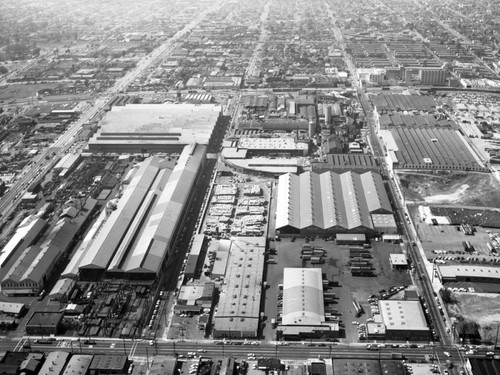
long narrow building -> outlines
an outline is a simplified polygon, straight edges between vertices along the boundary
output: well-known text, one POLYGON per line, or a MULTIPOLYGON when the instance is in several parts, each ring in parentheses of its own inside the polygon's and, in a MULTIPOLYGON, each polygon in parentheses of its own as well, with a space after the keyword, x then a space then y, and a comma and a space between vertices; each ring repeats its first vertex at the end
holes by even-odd
POLYGON ((197 179, 203 167, 206 153, 206 145, 192 144, 185 147, 178 160, 169 160, 156 157, 148 158, 139 168, 118 202, 116 210, 111 213, 100 229, 96 231, 95 238, 80 258, 78 266, 80 278, 86 280, 96 280, 103 277, 114 278, 154 280, 161 271, 171 249, 175 247, 177 236, 186 216, 186 211, 191 200, 197 179))
POLYGON ((82 227, 94 210, 97 203, 96 199, 88 198, 83 207, 78 210, 78 215, 73 218, 62 218, 52 227, 41 243, 26 248, 20 255, 4 277, 1 282, 1 288, 3 293, 7 295, 31 295, 39 293, 45 286, 46 282, 51 277, 56 266, 64 254, 66 254, 71 248, 82 227))

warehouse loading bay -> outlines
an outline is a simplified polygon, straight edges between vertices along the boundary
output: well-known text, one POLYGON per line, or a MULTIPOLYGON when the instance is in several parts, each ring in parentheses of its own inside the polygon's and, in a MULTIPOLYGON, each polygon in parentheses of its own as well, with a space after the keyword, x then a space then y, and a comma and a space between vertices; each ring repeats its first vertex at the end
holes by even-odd
POLYGON ((321 268, 325 278, 331 281, 328 291, 336 294, 333 304, 327 303, 336 310, 341 322, 340 333, 340 340, 350 342, 359 342, 358 324, 352 322, 365 323, 371 316, 369 299, 372 294, 378 296, 385 290, 388 294, 391 289, 400 289, 400 294, 405 290, 400 287, 412 285, 411 278, 407 270, 397 270, 392 268, 389 259, 389 254, 402 253, 401 245, 384 242, 372 241, 369 251, 372 256, 371 260, 374 268, 372 276, 353 276, 350 271, 349 260, 349 246, 338 245, 333 241, 323 239, 318 237, 311 239, 285 237, 277 241, 270 242, 271 252, 275 262, 267 264, 267 282, 269 287, 265 292, 265 315, 267 319, 263 331, 264 338, 268 340, 274 340, 276 336, 275 330, 270 323, 271 319, 276 319, 281 309, 279 296, 280 292, 279 287, 283 280, 283 269, 287 267, 317 267, 321 268), (324 264, 311 264, 310 260, 305 260, 301 257, 302 249, 305 244, 325 250, 324 264), (362 306, 364 312, 360 315, 357 314, 353 304, 354 299, 362 306))

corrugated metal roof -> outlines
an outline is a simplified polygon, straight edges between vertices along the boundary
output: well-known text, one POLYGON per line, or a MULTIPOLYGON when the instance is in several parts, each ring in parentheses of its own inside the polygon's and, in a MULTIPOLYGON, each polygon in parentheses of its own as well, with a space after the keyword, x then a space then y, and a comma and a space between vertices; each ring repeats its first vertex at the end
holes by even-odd
POLYGON ((132 222, 144 199, 155 179, 159 170, 158 166, 160 159, 157 157, 153 157, 142 163, 139 169, 126 189, 118 203, 116 210, 112 212, 93 243, 91 245, 81 263, 79 268, 99 268, 103 269, 107 268, 126 232, 132 222))

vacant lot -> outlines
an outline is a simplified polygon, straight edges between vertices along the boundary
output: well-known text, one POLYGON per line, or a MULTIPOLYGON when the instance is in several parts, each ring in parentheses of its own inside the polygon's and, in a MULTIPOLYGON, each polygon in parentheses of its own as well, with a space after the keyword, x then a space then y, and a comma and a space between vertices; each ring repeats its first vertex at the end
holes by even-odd
POLYGON ((434 204, 456 204, 472 206, 489 207, 500 207, 500 187, 498 183, 491 174, 466 172, 441 172, 438 174, 430 172, 421 172, 419 173, 399 173, 398 177, 402 186, 406 200, 434 204))
POLYGON ((43 89, 57 87, 57 84, 11 84, 11 85, 0 88, 0 101, 5 101, 7 102, 11 100, 31 97, 36 95, 36 92, 43 89))
POLYGON ((485 294, 463 293, 453 293, 453 297, 457 302, 454 304, 448 306, 448 310, 451 316, 460 317, 470 321, 474 321, 480 325, 480 334, 483 341, 485 342, 489 341, 494 343, 497 332, 497 327, 500 323, 500 295, 491 293, 485 294))

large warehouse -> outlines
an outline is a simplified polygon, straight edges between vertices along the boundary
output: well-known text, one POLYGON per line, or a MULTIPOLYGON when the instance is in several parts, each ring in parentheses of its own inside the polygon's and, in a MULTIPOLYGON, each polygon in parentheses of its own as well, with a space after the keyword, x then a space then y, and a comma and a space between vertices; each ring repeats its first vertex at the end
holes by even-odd
POLYGON ((1 281, 1 288, 3 293, 7 295, 33 295, 39 293, 45 286, 46 282, 50 279, 57 264, 62 257, 70 250, 82 227, 93 211, 97 203, 94 199, 88 198, 83 207, 77 211, 77 215, 73 218, 62 218, 52 227, 41 243, 26 248, 20 255, 1 281))
POLYGON ((220 106, 213 104, 176 104, 166 103, 164 104, 128 104, 124 106, 114 106, 99 123, 99 128, 96 134, 89 140, 88 147, 90 152, 136 153, 163 152, 181 152, 184 146, 194 142, 205 145, 209 144, 213 134, 217 132, 216 128, 222 124, 222 114, 220 106))
POLYGON ((277 200, 276 234, 298 234, 302 235, 315 234, 360 233, 373 234, 383 232, 378 229, 372 219, 371 214, 391 214, 392 210, 386 190, 380 175, 373 172, 368 172, 360 174, 349 172, 339 174, 330 171, 319 174, 312 172, 306 172, 299 175, 293 174, 286 174, 279 177, 277 200))
POLYGON ((500 267, 483 266, 465 265, 441 265, 437 268, 437 272, 442 283, 453 282, 465 282, 488 283, 500 283, 500 267))
POLYGON ((318 337, 338 337, 339 330, 338 323, 332 322, 326 322, 324 304, 322 272, 321 268, 284 268, 283 291, 283 307, 282 322, 278 328, 278 330, 282 336, 288 339, 298 339, 318 337))
POLYGON ((430 332, 420 301, 400 300, 379 300, 379 308, 382 320, 385 326, 386 340, 397 340, 428 341, 430 338, 430 332))
POLYGON ((437 127, 407 128, 400 127, 389 131, 381 131, 382 136, 393 166, 394 168, 413 169, 422 169, 469 170, 486 172, 490 171, 474 156, 474 152, 465 139, 458 130, 437 127))
MULTIPOLYGON (((92 243, 86 244, 87 248, 83 256, 78 250, 75 255, 81 258, 76 262, 70 262, 71 267, 79 269, 79 278, 86 280, 96 280, 103 277, 131 279, 154 280, 161 271, 169 252, 175 245, 178 233, 183 224, 186 210, 190 203, 198 176, 204 165, 206 150, 204 145, 193 144, 185 147, 177 162, 155 157, 150 158, 143 162, 137 171, 118 202, 116 208, 102 225, 92 243)), ((64 275, 72 272, 65 270, 64 275)))
POLYGON ((257 338, 259 329, 262 285, 264 266, 266 237, 236 237, 231 241, 229 257, 224 278, 225 280, 221 289, 217 313, 214 317, 213 338, 257 338))

